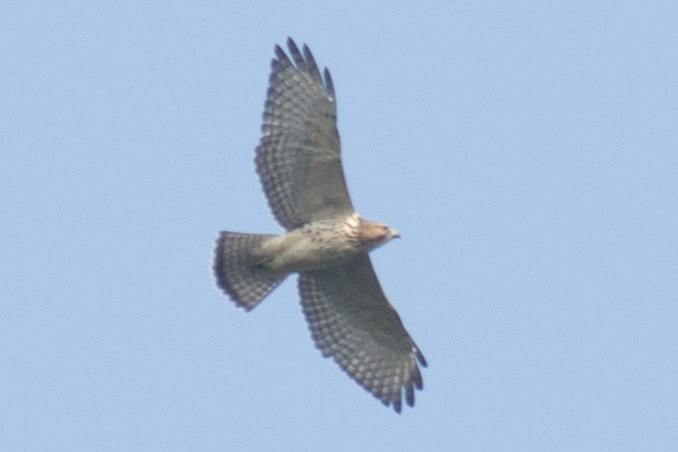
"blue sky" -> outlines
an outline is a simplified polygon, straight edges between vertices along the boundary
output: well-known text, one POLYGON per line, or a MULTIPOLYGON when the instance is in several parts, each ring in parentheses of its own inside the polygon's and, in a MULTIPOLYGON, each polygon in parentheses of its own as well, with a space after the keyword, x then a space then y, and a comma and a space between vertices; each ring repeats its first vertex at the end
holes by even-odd
POLYGON ((5 2, 0 19, 0 274, 0 450, 505 450, 675 450, 678 445, 678 10, 675 2, 430 2, 416 6, 409 2, 193 2, 5 2), (384 289, 429 362, 415 408, 396 415, 362 390, 314 348, 300 308, 293 277, 250 314, 237 309, 215 287, 209 268, 217 231, 281 232, 267 208, 253 164, 274 43, 283 44, 288 35, 310 46, 321 66, 329 66, 335 83, 346 174, 355 206, 364 217, 391 223, 404 237, 372 253, 384 289))

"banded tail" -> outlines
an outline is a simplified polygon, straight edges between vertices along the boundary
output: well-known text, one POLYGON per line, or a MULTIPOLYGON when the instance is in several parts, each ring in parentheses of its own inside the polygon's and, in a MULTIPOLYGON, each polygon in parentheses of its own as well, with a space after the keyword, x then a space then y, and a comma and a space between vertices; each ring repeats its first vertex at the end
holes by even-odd
POLYGON ((287 274, 272 270, 256 260, 253 254, 264 240, 276 236, 263 234, 247 234, 222 231, 215 247, 213 269, 218 285, 236 304, 248 311, 252 309, 276 287, 284 280, 287 274))

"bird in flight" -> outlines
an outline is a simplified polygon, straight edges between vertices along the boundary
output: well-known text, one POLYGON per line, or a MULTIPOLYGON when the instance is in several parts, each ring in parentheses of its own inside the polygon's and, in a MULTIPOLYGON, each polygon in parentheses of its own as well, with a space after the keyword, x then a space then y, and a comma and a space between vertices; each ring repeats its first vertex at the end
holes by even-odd
POLYGON ((256 168, 272 213, 287 232, 281 235, 220 232, 214 252, 213 269, 218 285, 238 306, 250 311, 291 273, 298 273, 298 287, 302 308, 315 343, 324 357, 332 357, 348 375, 385 405, 401 411, 403 392, 407 405, 414 406, 415 390, 424 388, 418 364, 426 366, 425 358, 405 329, 399 316, 384 294, 374 270, 368 252, 400 235, 386 224, 364 220, 355 212, 348 193, 341 161, 339 137, 336 124, 336 103, 333 82, 326 67, 322 75, 309 48, 305 44, 301 51, 292 39, 288 38, 289 57, 281 47, 276 45, 263 116, 262 134, 255 158, 256 168))

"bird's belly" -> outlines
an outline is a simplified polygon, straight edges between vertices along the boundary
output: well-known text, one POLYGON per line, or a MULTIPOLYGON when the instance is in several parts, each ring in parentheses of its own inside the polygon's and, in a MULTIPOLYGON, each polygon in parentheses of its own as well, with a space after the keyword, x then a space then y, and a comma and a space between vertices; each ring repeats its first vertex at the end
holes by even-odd
POLYGON ((272 238, 263 244, 262 248, 268 256, 266 265, 277 270, 294 271, 306 271, 334 266, 349 260, 361 251, 355 242, 338 234, 326 233, 318 233, 307 228, 299 228, 284 235, 272 238))

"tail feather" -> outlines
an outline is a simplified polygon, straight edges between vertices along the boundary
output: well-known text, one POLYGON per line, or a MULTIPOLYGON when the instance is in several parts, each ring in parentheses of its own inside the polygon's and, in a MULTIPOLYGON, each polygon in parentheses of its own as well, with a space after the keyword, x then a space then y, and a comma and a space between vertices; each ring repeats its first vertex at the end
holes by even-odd
POLYGON ((264 240, 275 236, 262 234, 246 234, 222 231, 216 243, 213 265, 213 270, 219 287, 234 301, 241 307, 247 310, 251 310, 276 287, 284 280, 287 274, 272 270, 257 262, 253 256, 253 252, 257 249, 264 240))

